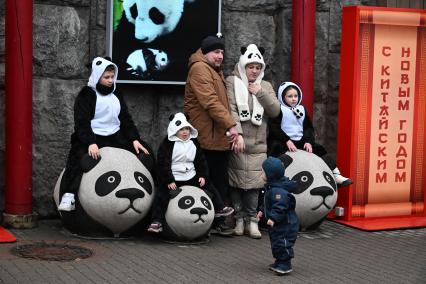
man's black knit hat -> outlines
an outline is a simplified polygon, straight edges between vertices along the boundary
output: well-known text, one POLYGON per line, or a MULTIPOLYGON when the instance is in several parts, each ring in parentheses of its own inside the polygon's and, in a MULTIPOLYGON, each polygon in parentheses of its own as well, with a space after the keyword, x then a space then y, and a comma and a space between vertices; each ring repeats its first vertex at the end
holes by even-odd
POLYGON ((215 36, 208 36, 202 40, 201 47, 202 52, 203 54, 207 54, 209 52, 217 49, 221 49, 224 50, 224 39, 223 39, 221 34, 219 33, 215 36))

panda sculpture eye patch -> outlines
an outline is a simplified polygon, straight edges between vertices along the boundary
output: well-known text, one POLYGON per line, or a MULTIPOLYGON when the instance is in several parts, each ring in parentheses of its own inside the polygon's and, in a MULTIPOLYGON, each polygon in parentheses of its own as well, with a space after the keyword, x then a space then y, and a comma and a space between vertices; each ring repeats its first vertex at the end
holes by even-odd
POLYGON ((200 199, 202 203, 207 209, 211 210, 212 208, 212 206, 210 202, 206 197, 202 196, 200 199))
POLYGON ((164 23, 165 19, 165 18, 164 14, 159 11, 156 7, 152 7, 149 12, 149 16, 154 24, 159 25, 164 23))
POLYGON ((185 196, 181 198, 178 203, 179 208, 183 209, 187 209, 191 207, 195 202, 194 198, 191 196, 185 196))
POLYGON ((328 173, 324 171, 323 174, 324 177, 326 181, 330 184, 334 191, 338 190, 337 189, 337 186, 333 177, 328 173))
POLYGON ((95 191, 98 196, 102 197, 107 195, 110 193, 120 184, 121 180, 121 175, 116 171, 111 171, 106 173, 105 173, 98 178, 95 184, 95 191))
POLYGON ((152 191, 152 186, 148 178, 143 174, 139 172, 134 172, 134 177, 136 181, 142 188, 146 190, 149 195, 152 195, 153 189, 152 191))
POLYGON ((310 172, 306 171, 301 171, 303 172, 300 172, 291 178, 291 180, 296 181, 298 184, 298 188, 291 193, 298 194, 299 194, 303 192, 309 188, 313 182, 314 179, 312 174, 310 172))

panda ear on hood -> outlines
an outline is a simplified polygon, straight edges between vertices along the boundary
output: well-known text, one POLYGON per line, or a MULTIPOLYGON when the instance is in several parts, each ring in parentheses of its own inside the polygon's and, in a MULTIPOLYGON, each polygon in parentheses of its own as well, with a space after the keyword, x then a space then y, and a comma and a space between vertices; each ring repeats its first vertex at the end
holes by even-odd
POLYGON ((258 47, 258 49, 262 56, 263 54, 264 56, 265 50, 263 47, 258 47))
POLYGON ((182 191, 183 190, 179 187, 174 190, 170 190, 169 192, 169 196, 171 200, 172 199, 179 195, 182 191))
POLYGON ((240 48, 241 54, 244 55, 245 51, 246 53, 247 47, 244 47, 244 46, 240 48))
POLYGON ((81 158, 80 163, 81 167, 84 173, 86 173, 90 171, 92 169, 100 162, 101 158, 100 156, 97 160, 93 158, 88 154, 87 153, 81 158))
POLYGON ((112 61, 111 57, 107 56, 104 56, 106 57, 102 57, 105 59, 112 62, 112 61))
POLYGON ((283 163, 284 165, 285 170, 293 161, 293 157, 292 159, 289 155, 285 154, 283 154, 278 157, 283 163))
POLYGON ((175 115, 176 114, 171 114, 169 117, 169 121, 172 121, 175 115))

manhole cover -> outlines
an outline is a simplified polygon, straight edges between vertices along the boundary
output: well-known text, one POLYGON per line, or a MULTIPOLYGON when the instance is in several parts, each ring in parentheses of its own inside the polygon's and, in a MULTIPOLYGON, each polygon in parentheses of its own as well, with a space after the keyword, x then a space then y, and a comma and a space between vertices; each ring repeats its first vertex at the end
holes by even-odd
POLYGON ((71 245, 54 243, 52 244, 41 242, 36 243, 16 246, 11 249, 11 253, 15 255, 20 257, 40 260, 57 261, 73 261, 79 259, 84 259, 93 255, 92 251, 86 248, 71 245))

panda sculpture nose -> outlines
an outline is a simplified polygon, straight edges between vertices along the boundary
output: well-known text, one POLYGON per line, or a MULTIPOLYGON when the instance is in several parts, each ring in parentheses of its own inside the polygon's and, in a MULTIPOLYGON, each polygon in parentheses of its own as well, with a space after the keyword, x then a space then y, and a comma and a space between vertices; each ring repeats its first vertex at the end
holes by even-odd
POLYGON ((117 198, 126 198, 130 200, 131 202, 131 203, 135 200, 139 198, 143 198, 145 196, 144 192, 139 189, 135 188, 125 188, 127 189, 122 189, 116 192, 115 194, 117 198))
POLYGON ((320 196, 324 198, 326 197, 334 194, 334 192, 331 188, 324 186, 320 186, 322 187, 317 187, 313 189, 310 191, 311 195, 320 196))
POLYGON ((208 211, 206 209, 198 207, 191 209, 190 212, 192 214, 198 214, 199 216, 208 214, 208 211))

